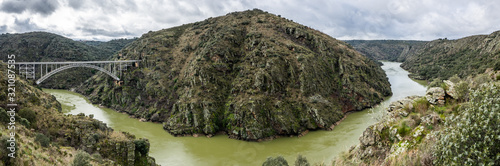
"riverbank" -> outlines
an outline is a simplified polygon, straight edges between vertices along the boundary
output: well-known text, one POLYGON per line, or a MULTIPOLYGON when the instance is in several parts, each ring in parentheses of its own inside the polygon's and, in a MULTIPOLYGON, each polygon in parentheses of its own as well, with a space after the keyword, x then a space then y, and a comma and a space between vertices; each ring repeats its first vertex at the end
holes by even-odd
POLYGON ((362 111, 350 113, 346 118, 331 131, 312 131, 299 138, 295 137, 281 137, 272 141, 256 142, 248 142, 230 139, 225 135, 216 135, 210 138, 202 137, 175 137, 166 132, 163 128, 161 124, 146 122, 141 122, 137 119, 132 119, 126 114, 119 113, 115 111, 97 106, 88 103, 84 96, 67 91, 51 90, 47 90, 48 93, 54 94, 63 105, 66 103, 76 103, 67 105, 74 107, 69 113, 74 114, 82 113, 89 114, 94 114, 94 118, 98 119, 104 122, 114 129, 120 131, 127 131, 139 137, 147 138, 151 144, 150 155, 156 158, 156 162, 163 165, 261 165, 269 156, 282 155, 286 160, 293 161, 300 153, 312 163, 317 163, 331 161, 343 151, 348 150, 350 146, 354 145, 358 143, 357 139, 363 132, 365 128, 375 123, 374 117, 393 101, 405 97, 403 93, 415 95, 423 95, 426 88, 408 79, 407 72, 398 67, 400 63, 388 62, 384 62, 383 69, 387 72, 394 94, 376 107, 362 111))
POLYGON ((344 153, 335 161, 335 165, 436 165, 498 165, 499 151, 500 132, 498 129, 500 110, 497 103, 500 103, 500 71, 487 70, 486 73, 464 79, 456 77, 444 81, 438 80, 431 83, 432 87, 428 89, 425 96, 412 96, 392 103, 386 110, 386 115, 377 123, 366 128, 359 140, 359 144, 350 148, 350 150, 344 153))

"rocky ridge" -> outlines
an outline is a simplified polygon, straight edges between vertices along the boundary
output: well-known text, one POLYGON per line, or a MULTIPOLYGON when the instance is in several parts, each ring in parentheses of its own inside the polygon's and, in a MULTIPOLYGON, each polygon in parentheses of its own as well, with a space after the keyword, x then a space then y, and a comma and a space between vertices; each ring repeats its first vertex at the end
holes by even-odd
POLYGON ((472 74, 479 74, 484 72, 488 68, 492 68, 495 70, 500 70, 500 30, 487 35, 481 35, 471 36, 455 40, 441 39, 435 40, 427 43, 421 48, 411 53, 400 67, 413 73, 412 77, 416 79, 425 79, 427 80, 436 78, 447 79, 456 74, 460 77, 466 77, 472 74))
POLYGON ((359 110, 373 106, 391 93, 386 75, 378 65, 350 48, 346 44, 320 32, 278 16, 259 10, 241 11, 203 21, 145 34, 122 50, 120 55, 115 55, 116 59, 141 59, 140 68, 134 68, 123 76, 123 86, 115 86, 112 80, 105 76, 96 76, 88 80, 79 90, 94 103, 101 104, 147 120, 163 123, 166 130, 174 135, 189 135, 196 134, 213 135, 221 131, 227 133, 230 137, 245 140, 256 140, 283 135, 298 135, 308 130, 328 129, 345 116, 346 112, 359 110))

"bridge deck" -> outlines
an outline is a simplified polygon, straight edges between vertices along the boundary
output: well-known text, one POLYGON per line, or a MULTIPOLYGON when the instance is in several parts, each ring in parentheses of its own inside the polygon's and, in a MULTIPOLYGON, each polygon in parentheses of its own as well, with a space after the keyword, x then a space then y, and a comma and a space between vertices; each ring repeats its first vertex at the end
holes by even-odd
POLYGON ((127 63, 134 62, 138 62, 141 60, 124 60, 122 61, 76 61, 70 62, 72 61, 62 62, 17 62, 14 64, 84 64, 101 63, 127 63))

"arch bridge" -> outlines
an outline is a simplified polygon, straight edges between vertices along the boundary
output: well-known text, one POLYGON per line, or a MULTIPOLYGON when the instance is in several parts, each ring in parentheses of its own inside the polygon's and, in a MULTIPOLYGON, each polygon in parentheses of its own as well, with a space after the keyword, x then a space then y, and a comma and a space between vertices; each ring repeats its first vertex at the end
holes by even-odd
POLYGON ((62 62, 16 62, 15 64, 18 68, 20 74, 24 75, 26 79, 35 79, 38 72, 40 73, 39 78, 36 82, 36 84, 40 84, 45 80, 55 74, 70 68, 81 67, 90 68, 98 70, 110 76, 115 80, 119 81, 123 71, 127 70, 130 66, 134 66, 138 67, 139 60, 124 60, 122 61, 84 61, 62 62), (35 70, 39 69, 39 71, 35 70))

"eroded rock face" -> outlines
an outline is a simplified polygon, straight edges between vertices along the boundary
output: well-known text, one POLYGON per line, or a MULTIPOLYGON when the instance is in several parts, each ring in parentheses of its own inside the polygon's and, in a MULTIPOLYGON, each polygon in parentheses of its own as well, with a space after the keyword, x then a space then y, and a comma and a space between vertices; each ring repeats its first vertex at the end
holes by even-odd
POLYGON ((94 89, 89 93, 91 101, 106 104, 110 107, 152 120, 163 122, 164 129, 174 135, 187 135, 198 134, 213 135, 222 130, 232 138, 247 140, 258 140, 279 135, 298 135, 308 130, 328 129, 342 118, 346 112, 363 109, 379 103, 384 97, 391 94, 389 81, 382 69, 372 61, 361 55, 344 43, 322 33, 291 21, 259 10, 232 13, 228 15, 178 27, 145 34, 122 51, 124 57, 143 60, 142 67, 123 75, 124 85, 114 88, 105 80, 91 79, 85 86, 93 86, 81 89, 94 89))
POLYGON ((426 92, 426 98, 429 102, 430 103, 434 105, 444 105, 445 101, 445 92, 443 88, 439 87, 431 87, 433 88, 429 88, 426 92))
POLYGON ((446 90, 446 94, 447 94, 452 97, 452 98, 457 99, 459 98, 457 93, 455 89, 455 83, 451 82, 453 81, 447 80, 442 81, 445 83, 448 88, 448 90, 446 90))

